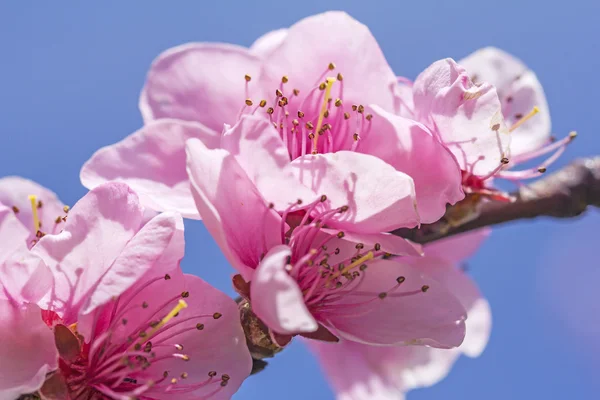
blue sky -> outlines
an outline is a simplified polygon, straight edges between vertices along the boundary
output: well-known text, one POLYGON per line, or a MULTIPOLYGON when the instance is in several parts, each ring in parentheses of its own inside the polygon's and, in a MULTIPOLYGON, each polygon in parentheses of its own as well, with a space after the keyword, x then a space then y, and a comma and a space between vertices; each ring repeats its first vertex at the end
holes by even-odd
MULTIPOLYGON (((575 129, 581 134, 556 166, 580 156, 600 154, 598 99, 600 56, 598 50, 600 3, 592 1, 443 1, 276 1, 243 2, 173 1, 113 1, 72 3, 19 1, 0 3, 0 90, 0 175, 23 175, 55 190, 66 203, 72 204, 86 192, 78 180, 79 167, 98 148, 119 140, 142 125, 136 102, 148 67, 153 58, 166 48, 189 41, 219 41, 247 45, 264 32, 289 25, 302 17, 330 9, 343 9, 370 27, 396 73, 412 78, 434 60, 445 57, 461 58, 481 46, 496 45, 520 57, 536 72, 547 92, 555 134, 560 137, 575 129)), ((473 275, 493 307, 494 327, 489 347, 478 360, 461 359, 446 380, 431 388, 409 393, 408 400, 448 398, 496 400, 510 398, 591 399, 600 389, 597 373, 600 363, 600 326, 597 288, 599 263, 596 254, 600 216, 597 210, 577 220, 522 222, 495 230, 492 237, 469 263, 473 275)), ((314 358, 297 342, 275 359, 266 371, 246 381, 236 399, 329 399, 332 395, 314 358)), ((189 223, 187 229, 187 255, 183 267, 231 294, 229 278, 232 271, 201 223, 189 223)))

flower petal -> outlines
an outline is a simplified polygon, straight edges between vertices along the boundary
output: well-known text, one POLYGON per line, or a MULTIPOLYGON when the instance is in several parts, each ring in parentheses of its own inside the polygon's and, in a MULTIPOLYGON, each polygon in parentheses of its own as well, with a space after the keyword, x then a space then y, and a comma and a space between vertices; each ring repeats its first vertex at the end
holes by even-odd
POLYGON ((280 245, 271 249, 261 262, 254 275, 251 285, 252 308, 256 315, 272 330, 281 334, 293 334, 301 332, 315 332, 319 326, 305 304, 303 295, 296 281, 289 275, 285 269, 288 257, 291 257, 291 249, 285 245, 280 245))
POLYGON ((258 38, 250 47, 251 52, 254 54, 264 58, 268 57, 283 41, 286 37, 288 32, 288 28, 282 28, 280 29, 274 30, 267 33, 258 38))
POLYGON ((0 247, 0 264, 11 257, 14 252, 28 249, 27 248, 27 240, 30 235, 30 233, 16 217, 14 214, 13 210, 0 204, 0 243, 3 243, 0 247))
POLYGON ((61 309, 54 310, 64 317, 66 325, 75 322, 76 316, 91 292, 106 273, 138 230, 143 217, 143 212, 136 195, 127 185, 120 183, 107 183, 92 190, 76 203, 70 212, 63 231, 56 235, 45 235, 31 251, 41 256, 52 271, 55 278, 54 297, 62 303, 61 309))
MULTIPOLYGON (((154 218, 143 227, 125 246, 112 264, 99 275, 84 272, 82 276, 85 282, 93 283, 83 307, 80 312, 84 314, 88 314, 98 307, 108 302, 113 298, 120 295, 135 283, 145 274, 152 270, 152 274, 163 275, 166 271, 154 271, 154 267, 164 254, 177 230, 176 225, 180 216, 172 213, 162 213, 154 218)), ((180 253, 176 258, 178 262, 183 256, 183 248, 179 247, 180 253)), ((168 270, 175 268, 178 264, 172 264, 168 270)))
POLYGON ((319 194, 326 194, 331 209, 349 205, 349 209, 327 224, 332 227, 355 232, 374 233, 391 231, 400 227, 415 227, 419 222, 415 204, 415 190, 413 180, 407 175, 398 171, 390 165, 376 157, 364 154, 347 151, 340 151, 335 153, 308 155, 296 159, 291 163, 300 182, 319 194))
POLYGON ((375 103, 387 110, 393 110, 394 102, 392 88, 396 79, 377 42, 367 27, 343 12, 333 11, 308 17, 296 23, 288 29, 286 37, 278 47, 268 55, 268 64, 271 75, 280 79, 282 75, 288 76, 290 84, 302 92, 307 93, 327 69, 328 63, 335 63, 336 69, 331 74, 335 76, 338 71, 343 74, 344 82, 349 82, 344 88, 344 99, 363 104, 375 103), (311 55, 302 57, 298 54, 311 55))
POLYGON ((109 181, 119 181, 127 183, 139 194, 142 204, 158 211, 179 211, 184 217, 199 218, 189 188, 189 181, 185 167, 185 143, 187 139, 197 138, 203 141, 208 148, 218 147, 220 135, 198 123, 173 120, 162 120, 150 123, 118 143, 103 148, 97 151, 83 166, 80 175, 83 185, 90 189, 109 181))
POLYGON ((406 344, 417 344, 443 348, 458 347, 464 340, 466 312, 456 297, 449 292, 444 285, 425 275, 420 268, 390 260, 376 260, 368 263, 368 269, 363 273, 359 291, 355 290, 342 297, 336 304, 339 307, 351 305, 357 310, 355 314, 331 312, 323 316, 344 338, 368 344, 393 345, 406 344), (399 277, 405 277, 399 287, 393 290, 399 277), (388 295, 383 299, 376 298, 383 291, 388 295), (356 305, 372 300, 363 306, 356 305))
MULTIPOLYGON (((146 122, 162 118, 174 118, 200 122, 210 129, 220 132, 224 123, 233 124, 240 109, 244 106, 245 94, 245 75, 258 75, 260 68, 260 59, 245 48, 233 45, 214 43, 191 43, 172 48, 159 55, 154 61, 147 76, 147 80, 140 99, 140 109, 146 122)), ((252 97, 256 95, 255 91, 251 93, 252 97)))
POLYGON ((29 195, 36 195, 38 204, 37 212, 41 224, 41 230, 46 233, 58 233, 64 224, 55 222, 57 217, 66 215, 63 209, 64 205, 57 197, 56 194, 42 186, 30 180, 21 177, 13 176, 0 178, 0 203, 10 207, 17 206, 18 212, 14 214, 19 219, 26 229, 35 234, 31 204, 29 199, 29 195))
POLYGON ((393 358, 393 355, 412 349, 421 349, 421 347, 411 346, 385 347, 371 346, 349 341, 342 341, 334 344, 307 340, 303 341, 318 358, 322 369, 336 394, 336 400, 402 400, 404 392, 399 373, 403 372, 401 364, 395 371, 396 376, 385 376, 385 364, 388 359, 401 363, 402 357, 393 358))
POLYGON ((288 151, 276 130, 268 120, 252 116, 245 116, 235 125, 224 133, 221 143, 221 147, 233 155, 264 198, 269 202, 274 204, 277 210, 282 211, 299 199, 309 202, 318 196, 315 193, 299 182, 290 165, 290 159, 288 151))
POLYGON ((462 168, 477 175, 487 175, 501 165, 501 159, 509 155, 508 148, 510 141, 510 134, 504 122, 500 101, 495 88, 488 83, 475 85, 470 79, 466 70, 451 59, 444 59, 434 63, 418 76, 413 87, 416 117, 420 121, 435 129, 443 143, 452 151, 462 168))
POLYGON ((0 284, 4 289, 5 294, 11 299, 17 303, 29 302, 34 303, 38 302, 51 289, 53 282, 53 277, 51 272, 42 259, 26 250, 13 253, 11 258, 0 264, 0 284))
POLYGON ((187 142, 187 167, 191 182, 191 188, 196 205, 205 225, 229 261, 243 276, 247 280, 251 280, 253 270, 258 266, 261 257, 270 247, 281 243, 280 233, 281 219, 274 211, 269 208, 248 177, 232 155, 222 149, 209 150, 200 140, 192 139, 187 142))
POLYGON ((380 158, 400 171, 410 176, 415 184, 417 207, 422 223, 432 223, 438 221, 445 213, 447 204, 454 204, 464 198, 460 167, 451 153, 433 137, 430 131, 424 126, 410 119, 397 116, 383 110, 377 106, 371 106, 371 111, 374 115, 370 132, 377 133, 372 135, 368 135, 359 142, 359 151, 380 158))
POLYGON ((515 132, 511 141, 511 155, 516 156, 536 150, 549 142, 551 131, 551 123, 548 104, 543 89, 534 72, 530 70, 517 58, 499 49, 492 47, 485 47, 471 54, 458 62, 472 75, 474 81, 483 81, 488 82, 496 87, 502 103, 502 108, 504 116, 510 123, 514 123, 532 110, 536 105, 540 112, 522 125, 515 132))
POLYGON ((41 311, 36 305, 28 304, 18 308, 8 301, 0 300, 0 349, 0 359, 4 361, 0 362, 0 400, 12 400, 19 397, 19 395, 34 392, 42 386, 47 373, 58 368, 58 355, 55 347, 53 334, 43 321, 41 317, 41 311))
POLYGON ((425 255, 429 257, 436 257, 457 264, 463 263, 467 259, 474 255, 491 233, 491 228, 484 228, 471 232, 462 234, 430 243, 425 248, 425 255))

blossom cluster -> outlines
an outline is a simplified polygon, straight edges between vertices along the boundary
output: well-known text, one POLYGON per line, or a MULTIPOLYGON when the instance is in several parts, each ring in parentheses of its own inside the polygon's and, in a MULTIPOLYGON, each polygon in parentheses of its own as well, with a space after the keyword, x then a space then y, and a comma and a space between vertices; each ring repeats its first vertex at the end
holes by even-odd
POLYGON ((459 61, 448 58, 432 63, 414 81, 394 74, 369 29, 343 12, 326 12, 262 36, 250 48, 218 43, 190 43, 164 51, 151 65, 139 102, 145 126, 121 141, 98 150, 81 168, 81 181, 90 191, 69 210, 51 191, 20 177, 0 179, 0 400, 12 400, 30 392, 44 399, 229 399, 251 372, 253 352, 240 320, 241 305, 250 309, 272 345, 281 349, 299 335, 317 355, 339 399, 396 399, 412 388, 430 385, 445 376, 460 353, 476 358, 486 346, 491 328, 490 306, 461 266, 490 233, 486 229, 421 246, 389 232, 444 220, 453 225, 475 216, 481 203, 514 199, 495 185, 497 178, 516 182, 541 175, 576 135, 553 139, 545 94, 535 74, 516 58, 496 48, 484 48, 459 61), (241 298, 237 303, 196 276, 184 274, 179 265, 184 253, 184 218, 201 219, 236 272, 232 281, 241 298), (516 165, 547 155, 532 168, 514 170, 516 165))

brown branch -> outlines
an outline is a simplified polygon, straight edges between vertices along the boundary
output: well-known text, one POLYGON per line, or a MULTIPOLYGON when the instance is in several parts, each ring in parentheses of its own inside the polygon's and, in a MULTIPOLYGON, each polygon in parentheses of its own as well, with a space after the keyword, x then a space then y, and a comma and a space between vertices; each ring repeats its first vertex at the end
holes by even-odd
POLYGON ((463 223, 457 224, 449 223, 445 218, 433 224, 422 225, 420 229, 399 229, 392 233, 422 244, 487 226, 491 226, 521 219, 529 219, 544 216, 559 218, 569 218, 577 216, 584 212, 588 206, 600 207, 600 155, 592 158, 579 159, 557 172, 536 181, 529 186, 525 186, 513 194, 516 198, 516 202, 508 203, 489 201, 481 204, 475 217, 463 223))

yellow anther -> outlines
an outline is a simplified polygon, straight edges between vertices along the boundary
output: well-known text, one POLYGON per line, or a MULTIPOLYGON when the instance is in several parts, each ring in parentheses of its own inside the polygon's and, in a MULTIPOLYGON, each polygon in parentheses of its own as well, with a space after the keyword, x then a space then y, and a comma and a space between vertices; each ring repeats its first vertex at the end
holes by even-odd
POLYGON ((34 227, 34 231, 37 232, 40 230, 40 222, 38 214, 37 207, 38 203, 36 195, 29 195, 28 197, 30 201, 31 205, 33 219, 34 227))
MULTIPOLYGON (((328 102, 331 97, 331 90, 334 83, 336 79, 332 77, 327 77, 325 84, 326 84, 324 97, 317 123, 316 130, 314 131, 318 132, 321 128, 323 121, 325 113, 327 110, 327 106, 328 102)), ((315 135, 313 142, 313 154, 314 152, 316 155, 317 149, 318 135, 315 135)))
POLYGON ((529 113, 518 120, 509 130, 509 132, 512 132, 528 120, 540 112, 540 110, 536 105, 529 113))
POLYGON ((340 271, 338 271, 330 276, 327 280, 327 284, 333 279, 334 279, 349 272, 349 271, 358 266, 359 266, 365 262, 370 260, 374 258, 374 255, 372 251, 369 251, 367 254, 361 257, 347 266, 345 267, 340 271))
POLYGON ((153 326, 151 331, 145 335, 145 337, 139 342, 136 344, 140 344, 147 341, 160 329, 165 325, 173 318, 183 309, 187 308, 188 306, 184 300, 180 299, 175 307, 163 318, 155 325, 153 326))

